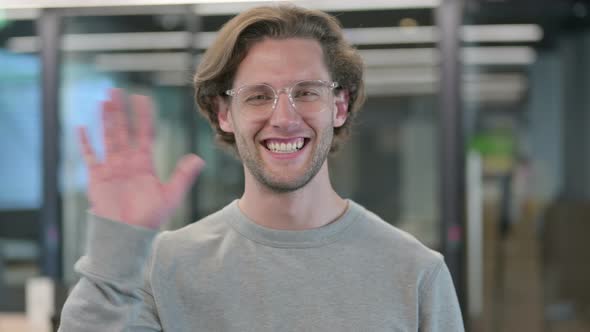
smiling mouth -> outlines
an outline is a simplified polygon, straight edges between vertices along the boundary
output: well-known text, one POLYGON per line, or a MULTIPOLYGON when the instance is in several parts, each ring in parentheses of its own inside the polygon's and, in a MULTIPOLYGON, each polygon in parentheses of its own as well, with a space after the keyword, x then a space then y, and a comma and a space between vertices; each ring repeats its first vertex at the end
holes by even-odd
POLYGON ((305 138, 297 138, 295 139, 286 141, 284 140, 277 140, 269 139, 264 141, 262 145, 266 147, 270 151, 274 153, 284 153, 284 154, 297 152, 302 149, 307 143, 309 139, 305 138))

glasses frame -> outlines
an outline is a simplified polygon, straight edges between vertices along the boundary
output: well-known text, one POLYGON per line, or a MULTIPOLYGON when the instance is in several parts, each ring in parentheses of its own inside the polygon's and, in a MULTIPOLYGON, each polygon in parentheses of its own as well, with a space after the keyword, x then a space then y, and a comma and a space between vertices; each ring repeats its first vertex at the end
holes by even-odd
MULTIPOLYGON (((225 95, 232 97, 232 98, 238 95, 246 88, 254 86, 266 86, 270 88, 274 93, 274 97, 272 107, 272 109, 269 113, 269 115, 273 113, 276 109, 281 92, 286 94, 293 109, 300 114, 297 110, 297 108, 293 99, 292 92, 293 88, 299 84, 306 82, 319 83, 324 85, 329 88, 331 92, 339 86, 338 82, 333 81, 317 80, 301 80, 294 83, 288 86, 281 88, 277 90, 272 86, 268 84, 264 83, 260 83, 250 84, 243 85, 237 88, 231 89, 225 91, 225 95)), ((323 112, 323 110, 317 112, 323 112)))

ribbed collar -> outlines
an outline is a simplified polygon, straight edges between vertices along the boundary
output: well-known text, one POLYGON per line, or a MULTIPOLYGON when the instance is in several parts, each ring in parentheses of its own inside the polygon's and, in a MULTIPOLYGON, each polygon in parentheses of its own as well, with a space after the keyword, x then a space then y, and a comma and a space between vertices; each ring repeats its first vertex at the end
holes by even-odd
POLYGON ((272 247, 287 248, 303 248, 320 247, 328 244, 337 241, 344 232, 358 219, 359 213, 362 208, 351 200, 348 200, 348 207, 344 214, 337 220, 329 224, 318 228, 305 230, 281 230, 273 229, 259 225, 247 217, 240 209, 238 205, 238 200, 235 200, 223 209, 228 222, 239 234, 255 242, 272 247))

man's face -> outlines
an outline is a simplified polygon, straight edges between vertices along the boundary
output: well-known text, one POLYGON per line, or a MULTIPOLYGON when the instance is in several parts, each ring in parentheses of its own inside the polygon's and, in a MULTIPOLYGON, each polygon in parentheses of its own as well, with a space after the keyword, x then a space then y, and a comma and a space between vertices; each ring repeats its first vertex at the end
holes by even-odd
MULTIPOLYGON (((222 107, 219 113, 220 126, 225 131, 234 133, 238 152, 248 172, 260 183, 275 192, 290 192, 305 186, 318 172, 324 164, 329 153, 333 137, 333 128, 343 125, 346 119, 347 102, 344 98, 332 96, 321 112, 302 114, 296 110, 290 102, 287 94, 281 93, 274 110, 267 117, 257 118, 247 116, 234 100, 230 99, 228 104, 221 103, 222 107)), ((280 40, 266 39, 254 45, 239 66, 233 84, 234 89, 253 84, 265 83, 278 90, 304 80, 313 80, 332 81, 323 60, 323 51, 318 42, 308 39, 293 38, 280 40)))

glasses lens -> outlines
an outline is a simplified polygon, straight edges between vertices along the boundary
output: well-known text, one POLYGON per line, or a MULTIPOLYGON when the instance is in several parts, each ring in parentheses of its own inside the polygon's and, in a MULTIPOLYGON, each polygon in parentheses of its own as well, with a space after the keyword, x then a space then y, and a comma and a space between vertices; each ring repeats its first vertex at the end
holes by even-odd
POLYGON ((275 94, 272 88, 269 86, 260 84, 262 85, 254 85, 246 86, 239 90, 236 97, 239 109, 244 113, 249 116, 263 115, 270 111, 271 113, 274 102, 275 94))
POLYGON ((320 112, 328 108, 332 99, 331 88, 327 86, 324 82, 316 81, 304 81, 296 84, 291 91, 293 101, 298 112, 303 113, 309 113, 320 112))

